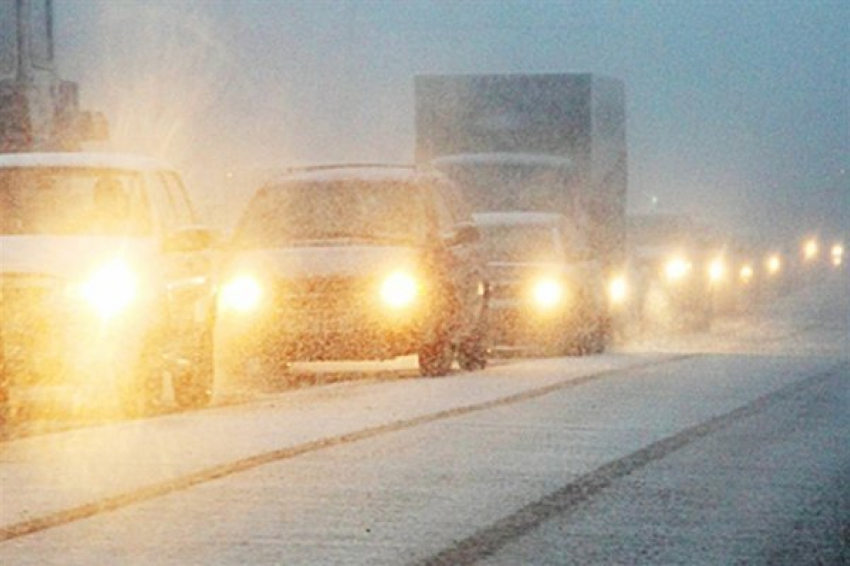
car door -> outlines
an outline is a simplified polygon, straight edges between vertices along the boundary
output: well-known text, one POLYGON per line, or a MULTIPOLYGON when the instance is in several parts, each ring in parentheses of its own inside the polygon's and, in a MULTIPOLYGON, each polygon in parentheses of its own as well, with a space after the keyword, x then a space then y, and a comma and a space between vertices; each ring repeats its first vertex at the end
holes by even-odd
POLYGON ((208 240, 209 232, 202 230, 198 224, 197 217, 189 201, 182 183, 176 173, 164 169, 152 173, 152 187, 162 213, 162 244, 161 248, 165 296, 167 305, 169 326, 178 345, 183 346, 194 344, 200 331, 211 328, 215 313, 214 278, 214 251, 208 240))

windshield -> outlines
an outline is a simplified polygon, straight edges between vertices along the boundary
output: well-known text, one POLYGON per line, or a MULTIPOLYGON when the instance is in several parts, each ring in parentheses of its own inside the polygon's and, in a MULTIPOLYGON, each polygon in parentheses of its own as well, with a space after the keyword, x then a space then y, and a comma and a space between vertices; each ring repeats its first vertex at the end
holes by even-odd
POLYGON ((260 191, 250 204, 237 230, 236 242, 239 247, 257 247, 296 244, 321 244, 330 241, 376 241, 392 243, 424 241, 433 225, 425 205, 423 192, 414 184, 385 181, 348 180, 327 182, 290 182, 260 191))
POLYGON ((509 163, 503 164, 467 162, 438 163, 438 168, 465 189, 477 210, 498 211, 534 211, 541 210, 541 203, 547 203, 560 212, 568 213, 568 176, 566 170, 539 165, 509 163))
POLYGON ((551 262, 560 260, 557 232, 554 228, 545 226, 486 226, 481 228, 482 240, 487 260, 498 262, 551 262))
POLYGON ((149 210, 141 188, 142 182, 140 174, 108 169, 60 168, 33 167, 0 170, 0 235, 147 235, 151 229, 149 210))

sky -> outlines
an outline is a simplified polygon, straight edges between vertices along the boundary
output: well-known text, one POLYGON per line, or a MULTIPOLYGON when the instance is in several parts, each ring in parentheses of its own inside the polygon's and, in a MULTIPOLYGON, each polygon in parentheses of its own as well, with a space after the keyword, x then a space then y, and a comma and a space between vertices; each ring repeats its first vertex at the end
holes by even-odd
POLYGON ((425 73, 593 72, 623 79, 628 93, 629 208, 685 212, 729 230, 787 236, 819 230, 829 234, 850 233, 850 9, 849 1, 587 1, 312 0, 55 0, 57 59, 62 77, 80 82, 83 105, 107 114, 115 147, 163 156, 185 171, 203 208, 220 222, 231 222, 265 173, 296 164, 339 162, 410 162, 414 156, 413 76, 425 73))

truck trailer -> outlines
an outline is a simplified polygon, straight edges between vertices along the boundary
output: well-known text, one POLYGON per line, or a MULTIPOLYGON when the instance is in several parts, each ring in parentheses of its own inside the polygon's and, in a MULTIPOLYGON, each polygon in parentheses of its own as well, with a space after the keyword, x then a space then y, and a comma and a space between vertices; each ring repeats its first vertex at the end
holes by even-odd
POLYGON ((604 297, 596 309, 596 323, 608 333, 612 320, 605 290, 625 269, 625 216, 627 181, 625 90, 622 81, 589 73, 559 73, 551 74, 459 75, 423 75, 415 77, 416 162, 440 169, 463 187, 476 212, 549 212, 563 214, 585 249, 573 254, 581 261, 597 264, 595 281, 585 281, 585 289, 603 289, 588 295, 604 297))

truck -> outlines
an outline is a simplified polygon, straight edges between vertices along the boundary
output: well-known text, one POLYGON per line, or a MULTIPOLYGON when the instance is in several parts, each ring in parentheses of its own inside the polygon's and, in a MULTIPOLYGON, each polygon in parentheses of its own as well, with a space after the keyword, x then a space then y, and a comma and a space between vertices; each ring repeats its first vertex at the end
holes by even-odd
POLYGON ((102 114, 79 110, 79 88, 76 82, 59 79, 55 64, 55 54, 52 0, 0 0, 0 153, 35 151, 76 150, 84 141, 105 139, 107 126, 102 114))
POLYGON ((597 269, 581 269, 593 279, 583 281, 586 300, 593 301, 593 308, 582 309, 592 318, 583 321, 596 329, 592 332, 610 335, 615 320, 611 294, 615 287, 619 298, 625 264, 625 216, 627 180, 625 89, 621 80, 589 73, 556 73, 550 74, 440 75, 421 75, 414 78, 415 114, 415 158, 418 163, 436 167, 462 185, 475 212, 548 212, 562 214, 571 225, 570 229, 586 245, 586 250, 572 255, 580 262, 592 262, 597 269))

